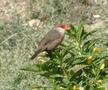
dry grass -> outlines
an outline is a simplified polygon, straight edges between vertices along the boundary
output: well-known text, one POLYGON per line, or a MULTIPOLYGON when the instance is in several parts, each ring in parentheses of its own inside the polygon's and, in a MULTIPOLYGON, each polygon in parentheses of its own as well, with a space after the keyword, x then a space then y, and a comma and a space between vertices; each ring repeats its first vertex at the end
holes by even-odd
MULTIPOLYGON (((34 61, 30 61, 29 59, 34 50, 35 46, 36 48, 37 43, 43 35, 44 34, 57 23, 65 23, 69 24, 72 23, 76 23, 80 21, 85 14, 87 14, 86 11, 90 10, 90 14, 85 18, 89 18, 88 16, 93 12, 91 12, 92 8, 90 6, 86 6, 82 4, 79 0, 0 0, 1 4, 0 2, 0 90, 31 90, 30 86, 33 85, 47 84, 48 81, 38 75, 37 75, 34 73, 32 73, 20 71, 20 68, 24 67, 26 65, 31 63, 32 64, 36 62, 34 61), (28 25, 28 21, 29 21, 34 18, 42 20, 42 22, 44 22, 41 29, 38 28, 38 30, 34 29, 28 25), (49 18, 45 21, 43 21, 44 17, 48 17, 49 18)), ((106 11, 106 17, 108 13, 106 11)), ((85 19, 86 22, 87 19, 85 19)))

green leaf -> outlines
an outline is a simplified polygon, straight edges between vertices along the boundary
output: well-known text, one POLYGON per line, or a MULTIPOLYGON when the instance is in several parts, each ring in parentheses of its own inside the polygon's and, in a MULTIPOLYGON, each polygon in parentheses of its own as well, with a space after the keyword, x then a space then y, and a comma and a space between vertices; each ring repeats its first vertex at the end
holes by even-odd
POLYGON ((34 72, 38 72, 39 70, 39 69, 36 64, 32 65, 28 65, 28 66, 21 69, 19 70, 29 71, 34 72))
POLYGON ((75 73, 88 66, 89 65, 84 65, 78 64, 80 65, 76 65, 71 68, 68 69, 69 72, 72 71, 75 73))
POLYGON ((93 31, 85 33, 82 38, 83 40, 87 39, 87 37, 95 33, 97 30, 93 30, 93 31))
POLYGON ((53 74, 55 75, 51 75, 50 77, 57 78, 63 78, 64 76, 60 74, 53 74))
POLYGON ((78 34, 78 39, 80 45, 81 43, 82 37, 84 33, 84 28, 83 24, 81 24, 78 29, 79 29, 78 34))

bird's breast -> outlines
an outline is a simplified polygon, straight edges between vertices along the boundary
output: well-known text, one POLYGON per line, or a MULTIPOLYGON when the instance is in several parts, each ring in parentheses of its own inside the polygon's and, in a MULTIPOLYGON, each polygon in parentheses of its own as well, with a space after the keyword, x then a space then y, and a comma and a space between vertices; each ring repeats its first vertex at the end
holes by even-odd
POLYGON ((65 31, 64 29, 58 27, 58 28, 55 29, 59 34, 64 35, 65 31))

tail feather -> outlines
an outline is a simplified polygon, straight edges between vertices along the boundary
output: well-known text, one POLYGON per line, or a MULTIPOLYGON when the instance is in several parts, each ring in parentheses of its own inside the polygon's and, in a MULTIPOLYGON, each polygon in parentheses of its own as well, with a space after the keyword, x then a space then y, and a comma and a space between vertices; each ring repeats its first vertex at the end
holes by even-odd
POLYGON ((39 49, 38 47, 35 52, 31 58, 29 59, 33 60, 41 51, 40 47, 39 49))

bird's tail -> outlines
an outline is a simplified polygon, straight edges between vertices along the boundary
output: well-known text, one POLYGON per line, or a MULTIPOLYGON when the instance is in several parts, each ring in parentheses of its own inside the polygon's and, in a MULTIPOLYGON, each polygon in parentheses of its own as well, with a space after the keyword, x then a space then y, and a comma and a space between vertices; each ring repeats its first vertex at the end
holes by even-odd
POLYGON ((31 58, 29 59, 33 60, 41 51, 40 47, 39 49, 38 47, 35 51, 35 52, 31 58))

